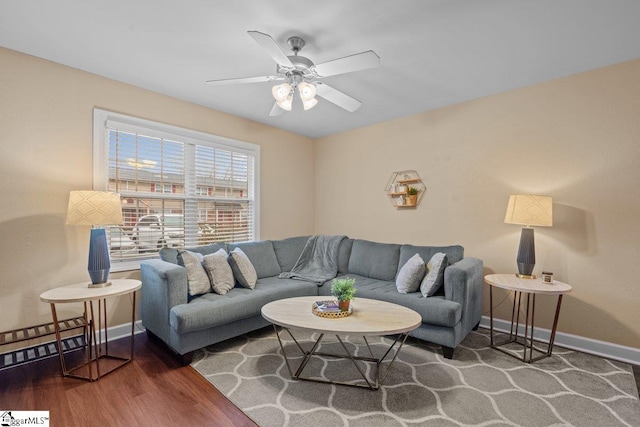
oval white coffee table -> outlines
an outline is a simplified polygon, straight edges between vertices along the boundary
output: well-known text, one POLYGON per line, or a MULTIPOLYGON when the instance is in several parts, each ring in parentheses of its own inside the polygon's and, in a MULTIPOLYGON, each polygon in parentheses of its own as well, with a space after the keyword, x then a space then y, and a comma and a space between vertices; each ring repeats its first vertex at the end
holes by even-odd
MULTIPOLYGON (((386 378, 409 333, 421 325, 422 319, 418 312, 396 304, 371 299, 357 298, 352 302, 353 312, 350 316, 339 318, 328 318, 317 316, 312 313, 312 304, 324 298, 317 296, 288 298, 274 301, 263 306, 261 311, 264 318, 273 324, 290 374, 292 379, 362 387, 377 391, 386 378), (324 356, 350 359, 366 383, 351 383, 303 377, 301 373, 312 356, 324 356), (277 327, 279 326, 289 334, 304 357, 295 372, 292 369, 277 327), (387 335, 398 335, 382 357, 376 358, 366 338, 368 336, 384 336, 387 335), (357 335, 362 336, 371 356, 367 357, 354 356, 349 350, 340 336, 357 335), (344 350, 345 354, 333 354, 318 352, 317 349, 325 334, 335 335, 344 350), (304 350, 293 335, 291 329, 304 330, 321 334, 310 350, 304 350), (356 361, 372 362, 376 364, 377 374, 374 382, 370 381, 356 361), (399 345, 383 376, 380 367, 397 343, 399 345)), ((332 299, 325 296, 325 300, 332 299)))

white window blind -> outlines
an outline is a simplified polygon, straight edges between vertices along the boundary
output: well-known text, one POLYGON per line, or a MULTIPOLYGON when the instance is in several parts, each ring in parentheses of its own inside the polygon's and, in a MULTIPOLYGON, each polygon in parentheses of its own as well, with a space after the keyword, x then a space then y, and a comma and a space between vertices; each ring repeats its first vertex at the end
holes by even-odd
POLYGON ((128 117, 95 109, 94 115, 94 137, 96 141, 95 178, 94 187, 102 187, 121 195, 124 223, 122 227, 111 227, 109 231, 112 268, 120 262, 134 261, 155 256, 162 247, 190 247, 219 242, 236 242, 258 239, 257 226, 257 171, 259 163, 259 146, 180 128, 128 117))

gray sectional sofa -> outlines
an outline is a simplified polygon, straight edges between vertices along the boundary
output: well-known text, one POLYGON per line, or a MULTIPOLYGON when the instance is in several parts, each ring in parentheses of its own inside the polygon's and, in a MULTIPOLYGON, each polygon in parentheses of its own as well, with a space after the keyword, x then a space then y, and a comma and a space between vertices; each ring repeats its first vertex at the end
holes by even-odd
MULTIPOLYGON (((204 255, 215 252, 221 248, 230 251, 237 247, 241 248, 254 266, 258 277, 256 286, 253 290, 237 286, 225 295, 210 293, 191 298, 188 294, 186 269, 177 264, 177 249, 164 248, 160 254, 161 258, 141 262, 142 289, 141 308, 142 322, 149 334, 158 338, 168 345, 185 363, 189 363, 193 351, 204 347, 270 325, 261 315, 261 307, 268 302, 284 298, 300 296, 330 296, 331 281, 321 285, 299 280, 278 278, 279 273, 292 270, 309 237, 294 237, 281 240, 249 242, 233 244, 215 244, 189 249, 204 255)), ((380 243, 346 238, 341 241, 338 252, 338 276, 348 276, 356 279, 357 297, 377 299, 399 304, 417 311, 422 316, 423 324, 410 334, 414 337, 441 345, 445 357, 452 358, 454 349, 472 329, 477 327, 481 319, 483 275, 482 260, 464 257, 462 246, 435 247, 380 243), (395 277, 400 269, 414 254, 419 253, 426 263, 436 251, 446 253, 450 263, 444 272, 444 285, 435 296, 424 298, 420 292, 400 294, 395 285, 395 277)))

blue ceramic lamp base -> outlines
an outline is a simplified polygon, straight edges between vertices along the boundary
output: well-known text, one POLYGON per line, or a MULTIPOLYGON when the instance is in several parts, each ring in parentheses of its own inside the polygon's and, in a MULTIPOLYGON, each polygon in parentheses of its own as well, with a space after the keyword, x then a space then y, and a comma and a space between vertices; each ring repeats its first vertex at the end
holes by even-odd
POLYGON ((88 287, 103 287, 111 285, 108 279, 110 268, 109 250, 106 237, 105 228, 92 228, 91 232, 88 265, 88 271, 92 282, 88 287))
POLYGON ((524 227, 522 230, 517 259, 518 272, 517 277, 527 279, 536 279, 535 275, 532 274, 535 264, 535 253, 534 232, 533 228, 524 227))

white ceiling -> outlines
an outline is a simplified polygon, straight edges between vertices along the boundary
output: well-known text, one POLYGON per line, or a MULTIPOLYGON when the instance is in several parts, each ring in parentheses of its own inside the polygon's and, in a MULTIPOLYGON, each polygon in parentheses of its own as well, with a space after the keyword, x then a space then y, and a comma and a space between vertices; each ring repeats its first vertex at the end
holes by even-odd
POLYGON ((314 138, 397 118, 637 58, 640 58, 640 1, 636 0, 302 0, 224 0, 119 0, 99 1, 77 0, 39 1, 27 0, 1 0, 0 5, 0 45, 46 59, 314 138), (251 29, 269 34, 286 50, 286 40, 293 35, 303 36, 307 44, 300 54, 317 63, 372 49, 381 57, 381 67, 327 78, 322 81, 362 101, 362 107, 352 114, 322 99, 314 109, 305 112, 298 103, 293 111, 278 117, 268 116, 274 101, 270 93, 271 82, 223 87, 208 87, 205 80, 270 75, 275 74, 275 63, 246 32, 251 29))

